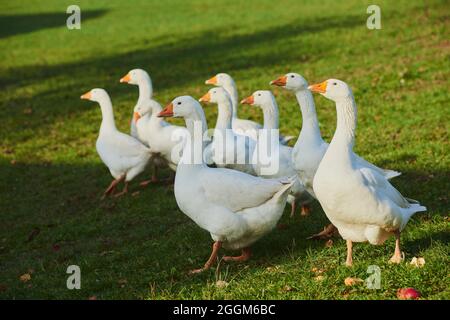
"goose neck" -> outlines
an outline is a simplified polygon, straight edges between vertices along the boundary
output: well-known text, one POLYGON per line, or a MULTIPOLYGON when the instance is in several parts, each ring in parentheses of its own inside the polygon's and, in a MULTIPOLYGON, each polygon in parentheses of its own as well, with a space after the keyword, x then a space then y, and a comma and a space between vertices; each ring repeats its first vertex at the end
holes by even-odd
POLYGON ((232 125, 231 123, 232 121, 232 107, 230 99, 226 99, 222 101, 219 101, 218 106, 218 115, 215 129, 218 130, 222 130, 231 129, 232 125))
POLYGON ((139 120, 137 121, 141 121, 147 123, 155 118, 154 116, 153 118, 153 114, 152 114, 148 112, 148 113, 145 114, 141 116, 139 120))
POLYGON ((314 100, 312 94, 309 90, 300 90, 295 93, 301 111, 302 117, 302 126, 300 134, 299 139, 314 139, 318 143, 323 143, 317 117, 314 100))
POLYGON ((162 111, 162 107, 157 103, 152 106, 151 112, 147 113, 147 115, 150 119, 151 117, 152 122, 157 123, 163 123, 164 121, 164 119, 160 117, 158 117, 158 114, 162 111))
POLYGON ((100 106, 102 115, 102 121, 100 129, 100 131, 111 130, 115 130, 116 128, 114 118, 113 109, 111 100, 108 96, 104 96, 99 99, 98 102, 100 106))
POLYGON ((152 98, 153 92, 152 84, 150 79, 142 79, 138 84, 139 89, 139 93, 138 104, 141 103, 145 102, 147 100, 152 98))
POLYGON ((238 118, 237 117, 237 112, 238 98, 238 94, 236 86, 234 82, 232 80, 232 82, 225 85, 223 87, 227 92, 230 96, 232 109, 232 119, 238 118))
POLYGON ((348 96, 350 97, 343 98, 336 101, 337 119, 337 126, 335 134, 332 140, 332 143, 341 145, 346 147, 352 149, 354 144, 357 122, 357 108, 353 96, 348 96))
POLYGON ((264 125, 264 129, 279 129, 279 120, 278 107, 276 102, 274 98, 272 97, 273 98, 269 101, 268 101, 261 105, 263 111, 264 125))
POLYGON ((206 166, 203 157, 203 153, 205 146, 204 136, 207 131, 207 126, 205 117, 203 113, 197 112, 185 118, 186 127, 188 131, 188 136, 185 142, 183 149, 183 154, 180 163, 187 165, 195 165, 206 166))

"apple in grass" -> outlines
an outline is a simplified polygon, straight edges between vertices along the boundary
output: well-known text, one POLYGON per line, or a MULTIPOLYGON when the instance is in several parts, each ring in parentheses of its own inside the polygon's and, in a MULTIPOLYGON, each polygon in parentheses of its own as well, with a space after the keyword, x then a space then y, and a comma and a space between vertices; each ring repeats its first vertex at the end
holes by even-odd
POLYGON ((414 300, 420 298, 421 295, 419 291, 418 291, 413 288, 402 288, 397 290, 397 297, 402 300, 414 300))

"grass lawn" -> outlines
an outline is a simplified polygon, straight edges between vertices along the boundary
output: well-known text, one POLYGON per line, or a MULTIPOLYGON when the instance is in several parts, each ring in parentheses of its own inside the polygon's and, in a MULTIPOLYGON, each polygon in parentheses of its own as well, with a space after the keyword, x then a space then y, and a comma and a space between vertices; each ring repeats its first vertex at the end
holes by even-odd
MULTIPOLYGON (((175 0, 167 1, 16 1, 0 2, 0 298, 101 299, 241 299, 395 299, 398 287, 415 287, 425 299, 450 299, 449 220, 450 160, 449 136, 450 6, 448 1, 378 1, 382 15, 382 30, 366 29, 366 9, 371 1, 239 1, 175 0), (269 81, 289 71, 300 72, 311 84, 329 78, 343 79, 353 87, 359 111, 356 151, 374 164, 403 172, 393 183, 404 195, 421 201, 429 210, 414 216, 403 234, 404 263, 395 266, 387 263, 394 250, 393 238, 381 246, 355 244, 353 269, 344 266, 346 248, 344 240, 336 238, 330 248, 324 242, 305 239, 328 223, 318 203, 309 217, 289 219, 288 207, 281 222, 288 228, 276 230, 255 244, 252 260, 241 264, 223 263, 219 269, 194 276, 187 275, 188 270, 202 265, 209 256, 212 242, 208 233, 198 227, 178 209, 171 185, 154 185, 142 190, 136 183, 149 175, 141 175, 130 188, 139 195, 100 201, 101 194, 112 178, 96 154, 95 144, 102 115, 97 104, 80 101, 79 96, 93 87, 104 87, 112 96, 117 126, 128 133, 132 109, 137 99, 137 87, 120 84, 119 79, 135 66, 146 69, 153 79, 156 99, 164 105, 178 95, 188 94, 198 98, 209 89, 203 82, 218 72, 228 72, 236 79, 241 99, 258 89, 267 89, 269 81), (371 290, 362 285, 347 287, 343 282, 346 277, 367 278, 370 264, 381 268, 381 290, 371 290), (67 5, 79 4, 82 11, 82 30, 68 30, 65 25, 67 5), (67 267, 73 264, 81 267, 81 290, 66 289, 67 267), (424 268, 410 267, 409 262, 414 256, 426 259, 424 268), (229 283, 225 288, 215 286, 218 279, 229 283), (31 274, 31 281, 20 281, 20 275, 31 274)), ((283 134, 297 136, 302 120, 294 94, 272 87, 280 107, 280 126, 283 134)), ((322 133, 327 141, 335 130, 335 110, 332 101, 315 96, 322 133)), ((262 114, 258 109, 242 106, 239 116, 262 122, 262 114)), ((210 125, 215 124, 217 109, 210 106, 204 108, 210 125)))

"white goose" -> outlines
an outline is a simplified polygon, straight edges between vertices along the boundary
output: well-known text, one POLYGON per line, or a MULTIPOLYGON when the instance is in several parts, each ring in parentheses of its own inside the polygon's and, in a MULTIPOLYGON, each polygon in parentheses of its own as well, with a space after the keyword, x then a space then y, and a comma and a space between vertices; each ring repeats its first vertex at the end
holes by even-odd
POLYGON ((152 151, 155 155, 155 162, 160 165, 164 163, 166 165, 174 171, 176 171, 178 163, 181 157, 181 154, 185 139, 188 133, 186 128, 181 126, 171 125, 158 116, 162 109, 161 105, 154 100, 148 99, 147 101, 137 104, 134 110, 134 114, 133 118, 136 126, 137 138, 149 146, 152 151))
MULTIPOLYGON (((229 74, 225 73, 218 73, 217 75, 205 81, 205 84, 209 84, 221 87, 225 89, 230 96, 232 104, 232 129, 239 134, 248 136, 255 140, 257 139, 257 131, 263 127, 258 123, 250 120, 242 119, 238 118, 237 112, 238 104, 238 96, 237 87, 234 80, 229 74)), ((281 135, 279 136, 281 144, 285 144, 289 141, 295 137, 290 136, 284 137, 281 135)))
MULTIPOLYGON (((302 127, 292 153, 294 166, 301 180, 310 194, 315 197, 312 185, 315 174, 320 163, 329 145, 322 138, 319 126, 313 97, 311 92, 308 88, 308 83, 302 76, 296 73, 289 73, 271 82, 270 84, 282 87, 295 93, 300 109, 302 116, 302 127)), ((373 169, 384 175, 389 179, 402 174, 396 171, 381 169, 368 162, 357 155, 355 155, 356 160, 360 166, 373 169)))
MULTIPOLYGON (((316 199, 313 188, 313 180, 318 167, 324 155, 328 148, 329 144, 324 141, 321 135, 314 100, 311 92, 308 88, 308 83, 302 76, 296 73, 289 73, 270 82, 271 85, 282 87, 295 93, 300 109, 302 116, 302 127, 298 138, 292 152, 294 166, 299 177, 308 192, 316 199)), ((355 158, 360 166, 369 168, 376 170, 390 179, 402 174, 396 171, 381 169, 368 162, 364 159, 355 154, 355 158)), ((316 238, 329 237, 333 235, 336 229, 332 225, 328 225, 320 232, 309 238, 316 238)))
POLYGON ((120 79, 120 82, 139 86, 139 96, 133 114, 130 131, 132 136, 138 139, 143 143, 152 149, 152 153, 151 163, 153 166, 153 172, 151 180, 144 181, 140 185, 146 185, 151 182, 157 182, 157 167, 169 166, 174 172, 179 159, 182 147, 182 143, 180 140, 187 132, 185 128, 171 125, 156 116, 162 109, 159 103, 152 99, 153 91, 152 81, 148 73, 142 69, 133 69, 120 79))
POLYGON ((232 128, 232 104, 228 93, 222 87, 216 87, 211 89, 203 96, 199 100, 200 102, 215 103, 218 105, 218 115, 213 138, 211 145, 211 153, 212 161, 219 167, 224 167, 233 169, 255 175, 255 172, 251 163, 252 156, 255 147, 256 141, 247 136, 237 134, 232 128))
MULTIPOLYGON (((279 153, 271 151, 267 156, 267 160, 259 150, 262 146, 262 143, 273 144, 272 138, 273 130, 279 130, 279 122, 278 107, 275 99, 272 93, 266 90, 260 90, 255 92, 250 96, 241 101, 242 104, 248 104, 254 106, 258 106, 262 109, 264 118, 264 131, 259 131, 259 133, 267 133, 268 138, 266 142, 263 141, 266 137, 259 135, 259 140, 255 147, 252 161, 254 169, 257 175, 269 178, 297 175, 292 160, 292 148, 279 143, 271 145, 278 148, 279 153), (278 160, 278 168, 272 173, 267 174, 267 169, 276 166, 278 160)), ((288 201, 291 205, 291 217, 294 215, 297 202, 302 203, 301 212, 302 215, 308 215, 310 211, 309 203, 312 199, 306 190, 298 177, 291 190, 291 194, 288 198, 288 201)))
MULTIPOLYGON (((149 75, 145 70, 141 69, 133 69, 128 72, 125 76, 120 79, 120 83, 126 83, 136 85, 138 85, 139 91, 139 97, 136 106, 140 104, 145 103, 152 98, 153 94, 153 88, 151 79, 149 75)), ((134 137, 139 139, 137 133, 136 124, 132 116, 130 127, 130 134, 134 137)))
POLYGON ((201 153, 204 149, 202 137, 207 128, 205 116, 199 102, 189 96, 183 96, 175 99, 158 115, 162 117, 184 117, 188 129, 190 133, 183 150, 183 155, 177 169, 174 188, 176 201, 181 210, 202 228, 210 232, 214 243, 211 255, 203 268, 191 271, 196 273, 210 268, 216 257, 221 246, 231 249, 242 249, 242 255, 237 257, 224 257, 224 260, 243 261, 248 259, 250 255, 249 246, 273 229, 282 214, 292 182, 281 179, 264 179, 226 168, 208 168, 204 162, 201 153))
POLYGON ((114 179, 104 193, 104 197, 109 194, 113 194, 118 184, 123 180, 125 184, 123 191, 114 196, 119 196, 127 193, 129 180, 130 181, 144 170, 151 156, 151 151, 139 141, 133 137, 118 131, 115 124, 111 100, 107 92, 103 89, 94 89, 82 95, 80 99, 84 99, 98 102, 101 108, 102 118, 99 134, 96 144, 96 148, 99 155, 102 160, 109 169, 114 179))
POLYGON ((352 242, 368 242, 372 244, 381 244, 389 237, 394 234, 396 238, 396 246, 391 262, 398 263, 402 261, 400 246, 400 234, 413 214, 422 211, 426 211, 426 208, 415 201, 404 198, 389 182, 386 176, 379 170, 362 165, 353 151, 357 120, 357 107, 351 90, 344 81, 330 79, 321 83, 310 86, 310 90, 321 94, 336 103, 337 117, 337 128, 330 144, 318 168, 313 181, 313 189, 328 218, 338 228, 339 232, 347 242, 347 257, 346 262, 347 266, 352 266, 352 242))

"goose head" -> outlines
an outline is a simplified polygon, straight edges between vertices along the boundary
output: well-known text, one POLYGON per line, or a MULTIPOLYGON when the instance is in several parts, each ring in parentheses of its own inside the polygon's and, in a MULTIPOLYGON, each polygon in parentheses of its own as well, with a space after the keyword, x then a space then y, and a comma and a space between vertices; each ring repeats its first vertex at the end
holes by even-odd
POLYGON ((133 121, 136 122, 142 117, 147 116, 145 115, 150 114, 154 111, 157 110, 161 110, 161 107, 159 103, 153 100, 149 100, 144 103, 140 103, 135 106, 133 116, 133 121))
POLYGON ((211 78, 205 81, 205 84, 208 84, 217 86, 221 87, 233 85, 234 84, 233 80, 231 76, 225 73, 218 73, 218 74, 211 78))
POLYGON ((200 102, 207 102, 219 104, 220 103, 225 103, 229 101, 229 96, 225 89, 224 89, 220 87, 214 87, 216 88, 211 88, 208 92, 199 99, 200 102))
POLYGON ((197 118, 198 114, 201 114, 201 107, 199 103, 193 97, 189 96, 181 96, 176 98, 165 107, 158 115, 158 117, 182 117, 186 119, 193 119, 197 118))
POLYGON ((132 69, 124 76, 120 79, 121 84, 122 83, 126 83, 135 85, 139 85, 140 83, 147 82, 151 83, 151 80, 149 75, 145 70, 141 69, 132 69))
POLYGON ((91 90, 80 96, 82 97, 79 98, 86 100, 94 101, 95 102, 99 102, 109 97, 108 92, 107 94, 106 90, 99 88, 95 88, 91 90))
POLYGON ((271 85, 279 86, 291 91, 298 91, 307 90, 308 88, 308 84, 306 80, 300 75, 296 73, 288 73, 270 82, 271 85))
POLYGON ((246 98, 241 101, 241 104, 247 104, 249 105, 262 107, 266 105, 271 104, 273 101, 273 95, 270 91, 266 90, 259 90, 257 91, 256 91, 250 96, 246 98))
POLYGON ((314 84, 308 87, 312 92, 319 93, 330 100, 337 101, 348 98, 353 96, 351 88, 344 82, 340 80, 334 79, 329 79, 318 84, 314 84))

